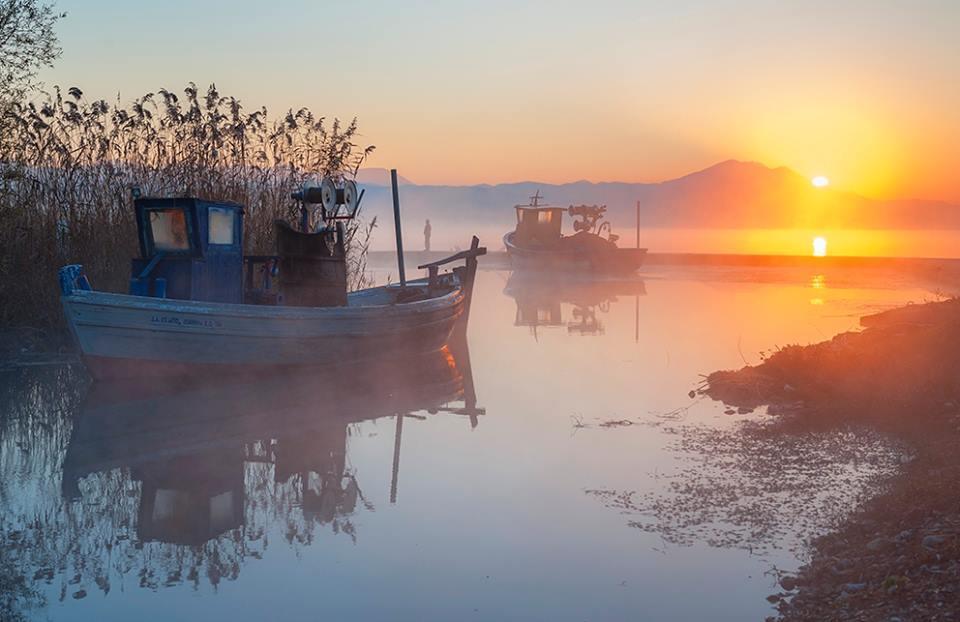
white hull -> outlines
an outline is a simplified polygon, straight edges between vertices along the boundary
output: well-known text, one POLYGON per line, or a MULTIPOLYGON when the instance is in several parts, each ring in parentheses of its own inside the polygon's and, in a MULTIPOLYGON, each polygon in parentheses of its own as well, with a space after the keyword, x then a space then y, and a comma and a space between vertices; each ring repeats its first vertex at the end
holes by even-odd
POLYGON ((646 255, 647 249, 617 248, 602 252, 595 252, 580 250, 533 249, 518 247, 513 240, 514 232, 509 232, 504 236, 503 241, 513 269, 527 271, 566 272, 579 272, 605 274, 631 274, 640 268, 646 255))
POLYGON ((409 303, 387 305, 383 288, 352 294, 347 307, 313 308, 214 303, 142 297, 76 289, 63 297, 65 315, 85 360, 96 377, 176 373, 203 366, 234 366, 251 368, 319 366, 359 360, 380 355, 400 346, 407 352, 426 352, 442 348, 465 308, 465 291, 460 287, 442 296, 409 303))

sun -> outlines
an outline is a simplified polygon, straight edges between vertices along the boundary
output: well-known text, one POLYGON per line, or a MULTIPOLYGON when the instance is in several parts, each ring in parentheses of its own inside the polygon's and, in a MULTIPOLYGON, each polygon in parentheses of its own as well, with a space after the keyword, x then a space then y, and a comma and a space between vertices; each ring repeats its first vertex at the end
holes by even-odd
POLYGON ((814 187, 820 188, 827 187, 830 182, 827 176, 819 175, 812 178, 811 182, 814 187))
POLYGON ((827 252, 827 241, 825 237, 821 236, 817 236, 812 239, 813 252, 813 256, 820 257, 826 256, 827 252))

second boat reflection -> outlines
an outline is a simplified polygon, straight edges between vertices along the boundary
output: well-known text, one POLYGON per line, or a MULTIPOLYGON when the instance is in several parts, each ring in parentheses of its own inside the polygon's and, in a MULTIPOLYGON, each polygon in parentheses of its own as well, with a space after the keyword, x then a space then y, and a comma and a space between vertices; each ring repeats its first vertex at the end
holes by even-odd
MULTIPOLYGON (((621 297, 633 296, 638 310, 640 296, 647 295, 644 281, 637 278, 611 279, 585 279, 562 275, 551 277, 540 275, 533 278, 523 273, 513 273, 505 286, 504 293, 516 300, 515 326, 526 326, 536 338, 538 329, 565 326, 568 333, 588 336, 604 334, 604 326, 598 314, 609 313, 610 305, 621 297), (564 321, 561 304, 572 304, 571 319, 564 321)), ((640 335, 638 314, 636 314, 636 335, 640 335)))

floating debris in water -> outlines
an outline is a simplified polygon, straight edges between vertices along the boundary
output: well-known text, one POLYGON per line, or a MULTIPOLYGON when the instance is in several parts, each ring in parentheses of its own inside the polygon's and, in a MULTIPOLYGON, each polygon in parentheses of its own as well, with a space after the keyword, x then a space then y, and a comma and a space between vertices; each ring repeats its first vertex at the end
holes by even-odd
POLYGON ((802 555, 805 543, 835 527, 873 493, 873 486, 894 474, 899 466, 900 450, 886 438, 869 430, 849 428, 837 431, 787 435, 770 430, 769 423, 745 422, 731 429, 719 430, 689 424, 669 429, 679 436, 674 448, 681 466, 676 473, 660 477, 667 481, 665 486, 650 492, 598 488, 584 491, 609 507, 629 516, 627 525, 660 535, 669 543, 687 546, 701 541, 715 547, 736 548, 757 552, 785 548, 802 555))

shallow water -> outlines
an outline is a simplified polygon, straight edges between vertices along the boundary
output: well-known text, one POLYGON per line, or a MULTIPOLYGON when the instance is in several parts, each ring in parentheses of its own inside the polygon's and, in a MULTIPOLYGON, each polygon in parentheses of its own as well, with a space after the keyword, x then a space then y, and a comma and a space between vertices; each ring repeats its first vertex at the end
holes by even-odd
POLYGON ((826 530, 900 461, 897 448, 865 431, 834 430, 784 440, 749 432, 764 413, 724 414, 725 406, 688 394, 708 372, 759 362, 761 353, 786 344, 817 342, 854 327, 862 314, 935 296, 908 278, 868 272, 816 275, 798 270, 653 270, 630 282, 582 283, 520 279, 499 271, 480 271, 466 340, 435 356, 336 374, 242 384, 90 388, 80 372, 57 368, 16 371, 0 377, 0 584, 28 619, 75 620, 265 619, 516 620, 759 620, 774 612, 764 597, 776 591, 776 569, 790 570, 802 562, 803 540, 826 530))

